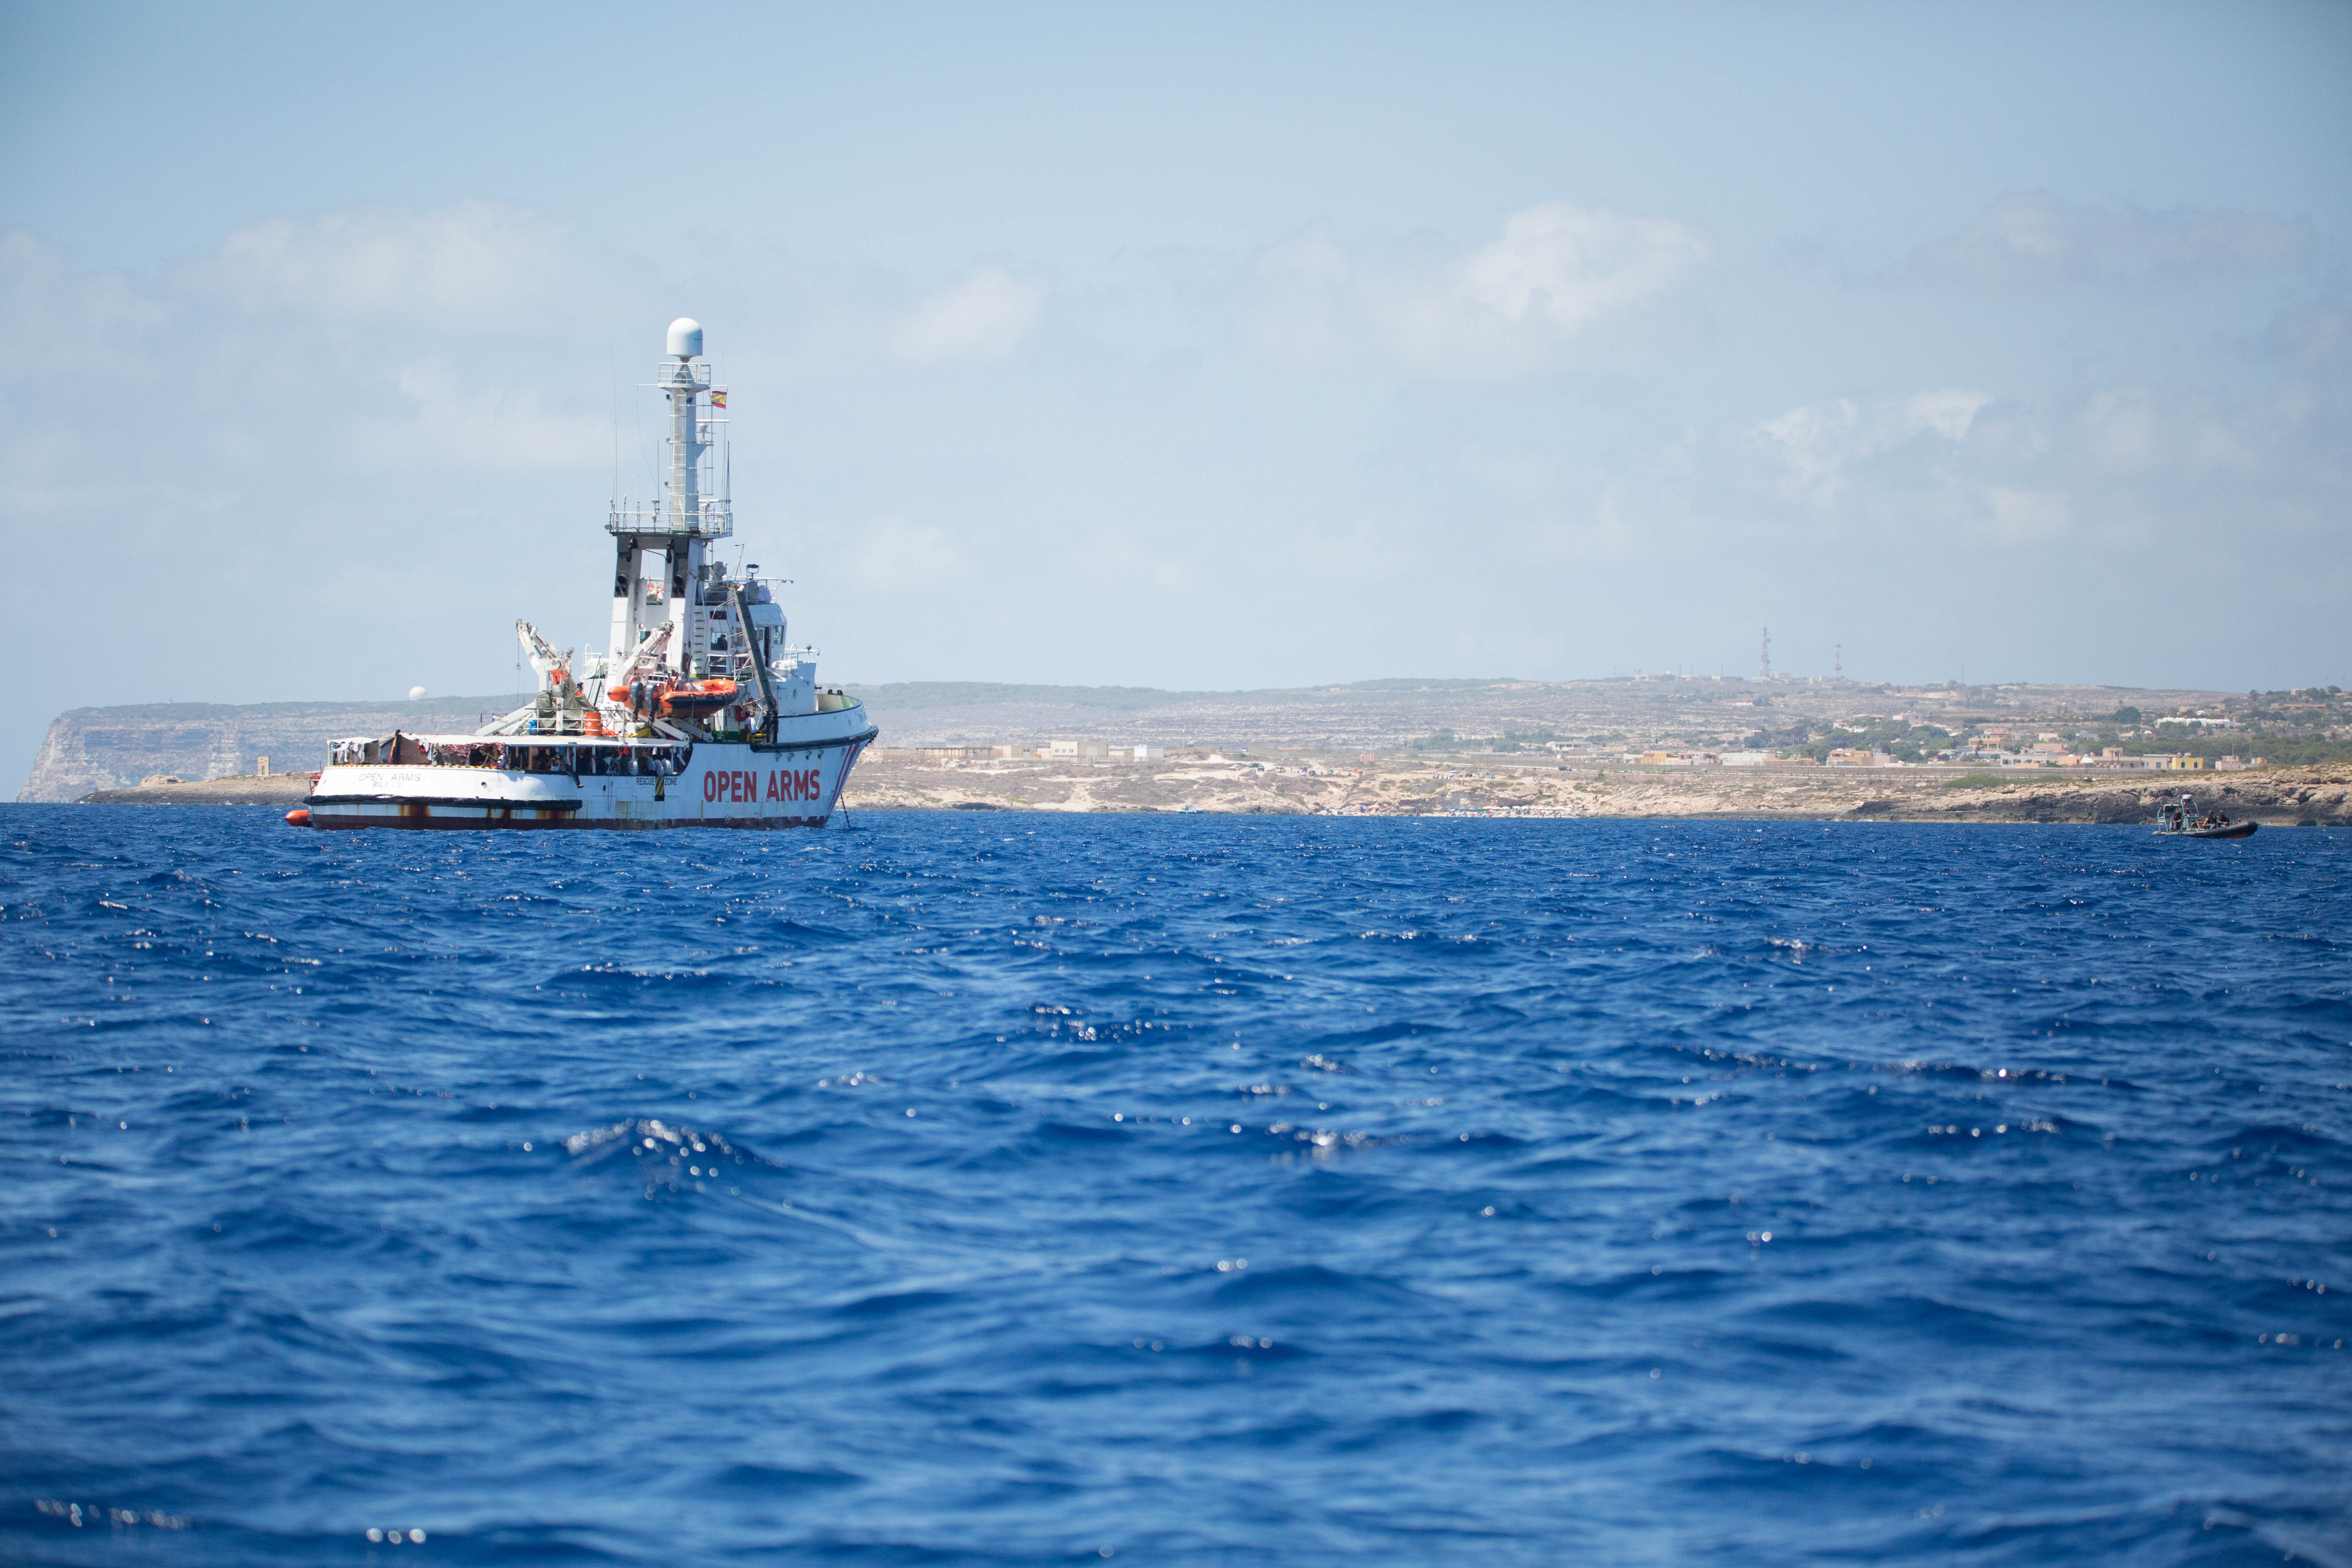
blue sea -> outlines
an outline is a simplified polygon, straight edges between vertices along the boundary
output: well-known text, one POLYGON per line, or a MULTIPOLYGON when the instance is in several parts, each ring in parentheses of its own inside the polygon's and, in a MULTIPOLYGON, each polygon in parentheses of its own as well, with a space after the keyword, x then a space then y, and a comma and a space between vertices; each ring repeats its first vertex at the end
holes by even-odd
POLYGON ((2352 834, 2273 829, 2242 843, 2166 843, 2128 828, 863 813, 828 832, 563 836, 297 832, 262 808, 9 807, 1 817, 0 1559, 13 1563, 2352 1563, 2352 834))

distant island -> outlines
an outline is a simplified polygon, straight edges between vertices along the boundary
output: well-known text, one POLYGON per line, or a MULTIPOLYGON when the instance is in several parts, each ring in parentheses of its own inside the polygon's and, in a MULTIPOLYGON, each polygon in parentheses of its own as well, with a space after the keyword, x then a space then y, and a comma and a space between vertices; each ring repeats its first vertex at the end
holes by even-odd
MULTIPOLYGON (((854 686, 884 733, 854 778, 845 805, 1076 809, 1332 811, 1366 814, 1912 816, 1938 820, 2141 820, 2157 795, 2225 790, 2279 821, 2347 821, 2342 782, 2352 765, 2352 700, 2335 687, 2244 694, 2060 684, 1901 685, 1843 680, 1640 676, 1572 681, 1404 679, 1225 692, 957 682, 854 686)), ((333 738, 470 729, 518 700, 494 696, 356 703, 157 704, 73 710, 53 721, 18 801, 295 799, 333 738)))

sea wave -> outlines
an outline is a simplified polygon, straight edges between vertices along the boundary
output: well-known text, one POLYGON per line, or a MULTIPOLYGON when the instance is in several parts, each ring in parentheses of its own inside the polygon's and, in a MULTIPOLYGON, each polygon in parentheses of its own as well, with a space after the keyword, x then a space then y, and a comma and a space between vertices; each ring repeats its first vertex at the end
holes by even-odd
POLYGON ((2352 1562, 2341 1479, 2352 1222, 2352 851, 2332 832, 2170 846, 2133 829, 1447 822, 860 813, 854 833, 646 837, 304 835, 246 808, 13 808, 0 821, 0 1110, 9 1205, 0 1224, 0 1558, 42 1562, 605 1562, 850 1557, 886 1562, 1633 1561, 2352 1562))

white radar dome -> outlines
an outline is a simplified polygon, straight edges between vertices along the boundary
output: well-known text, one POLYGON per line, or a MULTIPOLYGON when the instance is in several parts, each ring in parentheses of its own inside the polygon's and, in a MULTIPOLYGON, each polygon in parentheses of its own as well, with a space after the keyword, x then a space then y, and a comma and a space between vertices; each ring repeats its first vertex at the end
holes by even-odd
POLYGON ((699 358, 703 352, 703 332, 699 323, 690 318, 679 318, 672 322, 667 330, 667 353, 681 359, 699 358))
POLYGON ((426 695, 426 689, 422 686, 415 686, 410 689, 408 695, 411 700, 422 700, 426 695))

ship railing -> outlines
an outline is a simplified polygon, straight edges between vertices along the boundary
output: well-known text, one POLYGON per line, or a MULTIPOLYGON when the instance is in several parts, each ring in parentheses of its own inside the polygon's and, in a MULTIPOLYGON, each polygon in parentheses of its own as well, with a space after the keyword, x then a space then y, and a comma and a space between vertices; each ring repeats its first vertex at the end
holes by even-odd
POLYGON ((606 531, 611 534, 687 533, 705 538, 730 537, 732 530, 731 506, 722 501, 706 501, 686 529, 677 528, 678 515, 664 508, 610 508, 606 531))

